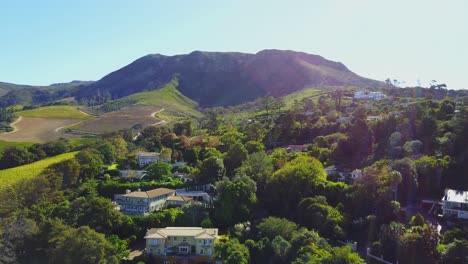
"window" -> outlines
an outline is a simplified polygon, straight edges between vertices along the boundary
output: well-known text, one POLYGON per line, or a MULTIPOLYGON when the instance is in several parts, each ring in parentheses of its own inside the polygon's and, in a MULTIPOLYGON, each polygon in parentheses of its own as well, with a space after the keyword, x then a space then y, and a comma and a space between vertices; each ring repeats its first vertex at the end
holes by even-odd
POLYGON ((202 249, 200 249, 200 255, 203 255, 204 254, 204 250, 202 249))
POLYGON ((186 237, 183 237, 183 242, 186 242, 186 237))
POLYGON ((157 254, 160 255, 161 253, 160 249, 157 249, 157 254))
POLYGON ((177 237, 174 237, 173 240, 175 242, 177 242, 177 237))

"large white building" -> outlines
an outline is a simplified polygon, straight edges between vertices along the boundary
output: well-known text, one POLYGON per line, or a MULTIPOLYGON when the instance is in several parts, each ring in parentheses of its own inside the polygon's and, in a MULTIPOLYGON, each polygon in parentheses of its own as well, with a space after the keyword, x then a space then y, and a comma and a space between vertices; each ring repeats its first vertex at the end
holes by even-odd
POLYGON ((175 196, 176 192, 175 190, 164 188, 152 189, 154 190, 144 191, 139 190, 132 192, 129 191, 125 194, 119 194, 114 197, 116 203, 120 206, 120 210, 125 214, 132 214, 145 215, 160 209, 166 205, 166 202, 169 197, 175 196))
POLYGON ((442 199, 442 209, 444 217, 452 217, 460 219, 468 219, 468 191, 462 191, 458 190, 446 189, 445 191, 445 195, 442 199))
POLYGON ((356 91, 354 94, 354 99, 361 100, 382 100, 386 98, 386 95, 381 92, 372 92, 356 91))
POLYGON ((137 155, 138 163, 140 167, 144 167, 148 165, 152 164, 160 160, 160 154, 155 152, 138 152, 137 155))
POLYGON ((147 231, 145 236, 146 244, 146 252, 149 257, 153 258, 160 263, 215 263, 214 254, 214 247, 215 243, 218 239, 218 228, 187 227, 167 227, 165 228, 153 228, 147 231))

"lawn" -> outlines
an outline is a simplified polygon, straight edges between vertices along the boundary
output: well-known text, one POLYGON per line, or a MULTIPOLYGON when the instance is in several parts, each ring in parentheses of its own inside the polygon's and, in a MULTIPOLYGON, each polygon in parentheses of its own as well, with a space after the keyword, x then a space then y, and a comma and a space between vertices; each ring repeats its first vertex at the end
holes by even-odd
POLYGON ((16 182, 22 179, 27 179, 32 178, 38 175, 45 169, 49 166, 60 162, 74 158, 78 152, 71 152, 38 161, 30 164, 25 165, 4 170, 0 170, 0 189, 10 186, 16 182))
POLYGON ((72 106, 64 105, 60 105, 56 106, 51 106, 41 107, 29 110, 19 111, 17 114, 26 117, 43 118, 58 119, 92 119, 93 117, 84 113, 79 111, 76 107, 72 106))

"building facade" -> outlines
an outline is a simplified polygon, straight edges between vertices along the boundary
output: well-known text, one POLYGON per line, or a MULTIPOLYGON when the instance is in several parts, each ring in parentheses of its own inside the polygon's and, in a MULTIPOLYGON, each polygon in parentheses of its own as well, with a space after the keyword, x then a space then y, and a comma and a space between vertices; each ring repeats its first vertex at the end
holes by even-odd
POLYGON ((170 261, 170 263, 214 263, 214 245, 218 237, 218 229, 214 228, 188 227, 168 227, 164 228, 153 228, 147 231, 145 236, 146 244, 146 253, 148 257, 160 260, 162 264, 165 261, 170 261), (189 262, 186 260, 192 260, 189 262))
POLYGON ((163 188, 160 188, 147 191, 142 191, 138 190, 133 192, 127 191, 127 193, 122 195, 115 195, 114 199, 116 203, 120 206, 120 210, 125 214, 132 214, 145 215, 160 209, 165 206, 167 199, 175 195, 176 191, 171 189, 163 188))
POLYGON ((155 152, 138 152, 137 155, 138 163, 141 168, 154 163, 160 160, 160 154, 155 152))
POLYGON ((442 206, 443 216, 447 218, 468 219, 468 191, 463 191, 457 190, 447 189, 443 198, 442 199, 442 206))

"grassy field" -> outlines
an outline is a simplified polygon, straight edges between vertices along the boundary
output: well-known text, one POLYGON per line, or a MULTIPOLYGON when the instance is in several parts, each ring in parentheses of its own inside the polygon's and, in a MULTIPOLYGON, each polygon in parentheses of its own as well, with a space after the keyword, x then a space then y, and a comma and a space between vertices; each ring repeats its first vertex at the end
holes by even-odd
POLYGON ((58 128, 76 123, 80 121, 76 119, 58 119, 42 118, 22 117, 21 121, 14 125, 17 129, 16 131, 7 133, 0 134, 0 140, 12 142, 44 142, 56 140, 62 137, 67 138, 73 138, 77 136, 64 134, 56 129, 58 128))
POLYGON ((195 109, 197 107, 197 103, 184 95, 177 90, 178 83, 177 80, 173 80, 161 89, 147 92, 137 93, 108 103, 103 106, 103 110, 110 111, 133 105, 157 106, 165 109, 165 116, 185 116, 190 117, 199 118, 203 115, 195 109))
POLYGON ((77 108, 73 106, 63 105, 57 106, 51 106, 41 107, 33 109, 28 110, 20 111, 16 114, 26 117, 44 118, 57 119, 76 119, 85 120, 92 119, 93 117, 77 110, 77 108))
POLYGON ((42 160, 29 164, 17 167, 4 170, 0 170, 0 189, 10 186, 16 182, 22 179, 27 179, 32 178, 38 175, 46 168, 51 165, 67 160, 74 158, 78 152, 70 152, 53 157, 42 160))
POLYGON ((305 88, 305 89, 292 93, 282 98, 286 108, 288 109, 292 107, 294 103, 295 100, 299 101, 300 103, 303 99, 319 97, 320 95, 324 95, 327 93, 326 91, 314 88, 305 88))

